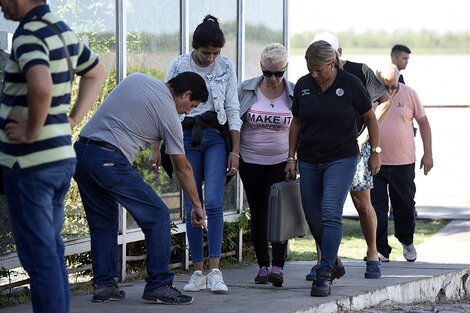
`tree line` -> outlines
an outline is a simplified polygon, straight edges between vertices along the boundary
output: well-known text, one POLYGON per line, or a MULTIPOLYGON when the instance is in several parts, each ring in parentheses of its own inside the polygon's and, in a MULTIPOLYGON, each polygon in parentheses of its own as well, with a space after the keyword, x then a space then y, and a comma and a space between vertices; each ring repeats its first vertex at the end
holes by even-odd
MULTIPOLYGON (((340 44, 348 53, 389 53, 393 45, 398 44, 408 45, 413 53, 427 54, 438 53, 456 53, 465 54, 470 53, 470 31, 462 32, 447 32, 441 34, 431 30, 412 31, 400 29, 390 33, 383 30, 375 31, 370 30, 362 33, 356 33, 352 31, 344 31, 335 33, 340 44)), ((294 52, 303 53, 308 46, 315 35, 324 30, 319 30, 291 35, 290 39, 291 48, 294 52)))

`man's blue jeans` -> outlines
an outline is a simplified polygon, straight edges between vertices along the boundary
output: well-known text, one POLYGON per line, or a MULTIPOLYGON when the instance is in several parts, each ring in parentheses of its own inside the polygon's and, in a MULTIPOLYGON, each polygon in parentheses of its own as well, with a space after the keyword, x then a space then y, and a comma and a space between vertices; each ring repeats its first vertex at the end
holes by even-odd
MULTIPOLYGON (((213 128, 205 128, 203 131, 202 142, 194 148, 191 143, 191 139, 192 129, 184 130, 184 142, 185 152, 188 160, 192 166, 200 200, 204 207, 207 215, 208 225, 208 231, 207 235, 209 250, 209 258, 220 258, 224 226, 222 204, 227 162, 227 155, 225 146, 225 142, 221 134, 213 128), (202 183, 204 180, 204 199, 202 191, 202 183)), ((184 198, 184 202, 186 217, 187 234, 190 248, 191 256, 193 262, 204 262, 203 245, 203 233, 201 227, 193 227, 191 224, 191 213, 192 205, 185 193, 184 198)))
POLYGON ((21 170, 17 164, 12 169, 4 168, 4 180, 7 203, 17 252, 22 265, 30 277, 32 304, 34 312, 57 313, 69 312, 69 303, 70 299, 68 279, 68 275, 64 259, 64 246, 60 233, 62 229, 64 218, 64 197, 69 188, 71 178, 75 169, 75 163, 53 166, 36 170, 21 170))
POLYGON ((74 145, 78 160, 76 173, 74 177, 77 182, 86 214, 90 230, 92 263, 94 277, 92 282, 101 286, 111 286, 115 284, 114 277, 118 276, 119 269, 118 256, 118 202, 123 205, 134 218, 143 232, 145 237, 147 256, 147 274, 145 292, 149 292, 156 288, 169 283, 173 281, 173 274, 168 268, 170 258, 171 240, 169 211, 167 207, 150 186, 145 183, 140 174, 135 171, 124 156, 101 147, 77 141, 74 145))
POLYGON ((304 212, 312 234, 316 242, 321 246, 321 267, 332 270, 336 259, 340 243, 342 239, 342 218, 343 206, 349 190, 356 170, 357 156, 317 164, 301 161, 299 163, 301 196, 304 212))

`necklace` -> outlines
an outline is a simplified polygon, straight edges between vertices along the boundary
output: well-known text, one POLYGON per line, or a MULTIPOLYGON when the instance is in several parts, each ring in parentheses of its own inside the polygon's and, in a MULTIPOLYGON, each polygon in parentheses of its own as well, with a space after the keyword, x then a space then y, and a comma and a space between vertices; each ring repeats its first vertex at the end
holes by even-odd
POLYGON ((272 99, 263 94, 264 97, 268 100, 269 100, 270 104, 269 105, 270 108, 274 108, 275 107, 274 100, 276 100, 276 98, 272 99))
MULTIPOLYGON (((282 90, 281 94, 276 97, 276 93, 278 93, 278 91, 274 91, 275 98, 271 98, 267 96, 268 93, 270 93, 266 87, 267 86, 263 86, 263 90, 264 88, 266 92, 266 94, 263 91, 260 84, 259 88, 264 98, 266 98, 270 102, 269 106, 272 110, 275 106, 274 101, 280 97, 284 91, 284 88, 286 87, 279 85, 279 86, 275 88, 275 90, 279 90, 279 88, 282 88, 282 90)), ((272 97, 272 94, 271 95, 272 97)))

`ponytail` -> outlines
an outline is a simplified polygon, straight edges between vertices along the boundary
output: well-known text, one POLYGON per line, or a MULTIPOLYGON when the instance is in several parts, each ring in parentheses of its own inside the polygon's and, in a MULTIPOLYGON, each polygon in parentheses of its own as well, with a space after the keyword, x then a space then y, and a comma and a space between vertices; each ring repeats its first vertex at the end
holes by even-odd
POLYGON ((206 47, 210 46, 218 48, 222 48, 225 43, 225 39, 223 31, 220 29, 218 19, 214 16, 207 14, 204 19, 202 23, 197 26, 193 34, 192 47, 196 50, 201 47, 206 47))

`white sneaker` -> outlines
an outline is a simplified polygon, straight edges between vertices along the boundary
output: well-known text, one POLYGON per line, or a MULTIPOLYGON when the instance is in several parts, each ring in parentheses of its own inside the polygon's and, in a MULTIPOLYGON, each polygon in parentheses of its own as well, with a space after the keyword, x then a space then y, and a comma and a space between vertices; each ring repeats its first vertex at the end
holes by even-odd
MULTIPOLYGON (((378 257, 379 261, 384 262, 390 262, 390 259, 389 258, 384 256, 379 252, 378 253, 378 257)), ((368 261, 367 256, 364 256, 363 261, 368 261)))
POLYGON ((403 255, 406 260, 410 262, 414 262, 416 260, 417 256, 417 253, 414 245, 412 242, 410 245, 406 245, 402 243, 403 249, 403 255))
POLYGON ((378 253, 379 261, 384 262, 390 262, 390 259, 387 257, 386 257, 379 252, 378 253))
POLYGON ((206 289, 206 278, 203 274, 201 270, 196 270, 192 275, 190 281, 184 286, 183 290, 185 291, 189 291, 193 292, 203 290, 201 289, 206 289))
POLYGON ((222 273, 217 269, 212 269, 212 271, 206 276, 207 282, 207 287, 211 289, 212 292, 217 293, 227 293, 228 289, 226 285, 223 280, 222 273))

